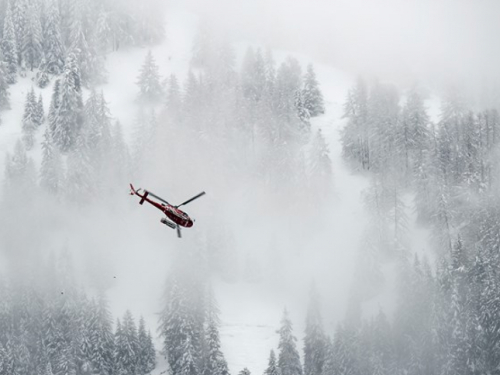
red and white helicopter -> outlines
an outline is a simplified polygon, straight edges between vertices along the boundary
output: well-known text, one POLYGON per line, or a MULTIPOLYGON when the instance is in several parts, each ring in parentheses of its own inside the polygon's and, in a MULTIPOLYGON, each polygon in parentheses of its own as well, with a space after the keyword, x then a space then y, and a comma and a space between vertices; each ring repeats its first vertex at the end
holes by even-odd
POLYGON ((161 222, 173 229, 176 229, 178 237, 181 238, 181 227, 186 227, 188 228, 193 226, 194 222, 187 214, 178 208, 187 204, 204 195, 205 191, 178 205, 172 205, 162 198, 145 189, 142 195, 140 193, 141 189, 136 190, 131 183, 130 186, 130 195, 136 195, 141 198, 139 202, 142 205, 146 201, 162 211, 166 216, 166 218, 162 218, 161 222), (149 195, 155 199, 161 201, 159 202, 150 199, 149 195))

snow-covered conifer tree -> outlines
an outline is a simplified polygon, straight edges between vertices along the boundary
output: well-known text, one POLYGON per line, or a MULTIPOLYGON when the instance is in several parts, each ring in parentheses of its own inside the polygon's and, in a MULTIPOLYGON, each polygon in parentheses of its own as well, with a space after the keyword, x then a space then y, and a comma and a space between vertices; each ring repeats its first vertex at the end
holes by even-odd
POLYGON ((141 45, 150 45, 158 43, 163 39, 165 34, 163 13, 162 9, 153 3, 145 2, 138 9, 138 13, 136 17, 137 21, 136 36, 137 40, 136 42, 141 45))
POLYGON ((280 373, 277 364, 276 357, 274 351, 275 350, 271 350, 268 362, 268 365, 265 371, 264 370, 264 375, 280 375, 280 373))
POLYGON ((126 311, 121 323, 120 329, 117 328, 115 339, 115 370, 117 370, 119 374, 136 374, 139 350, 139 346, 137 334, 137 329, 132 315, 130 311, 126 311))
POLYGON ((151 334, 146 332, 145 322, 142 316, 139 321, 138 336, 138 350, 139 348, 137 359, 137 375, 144 375, 149 374, 155 369, 156 365, 155 351, 151 336, 151 334))
POLYGON ((87 356, 93 370, 97 373, 105 375, 113 375, 113 369, 114 339, 112 329, 112 320, 111 315, 108 309, 106 300, 101 296, 98 301, 90 303, 91 308, 86 316, 85 327, 85 334, 88 338, 89 342, 89 356, 87 356))
POLYGON ((302 366, 300 360, 299 354, 296 347, 296 342, 297 340, 293 334, 292 323, 288 316, 287 310, 285 309, 281 323, 281 327, 278 332, 280 336, 278 348, 279 348, 278 361, 278 366, 282 375, 302 375, 303 373, 302 366))
POLYGON ((172 74, 168 81, 166 95, 166 108, 168 112, 169 116, 171 116, 177 122, 180 118, 180 113, 182 106, 182 100, 180 87, 176 76, 172 74))
POLYGON ((27 68, 28 68, 32 71, 40 65, 42 54, 42 30, 40 20, 40 14, 34 4, 29 4, 27 8, 26 20, 21 47, 22 56, 27 68))
POLYGON ((2 59, 2 53, 0 49, 0 110, 10 109, 10 99, 9 86, 7 80, 7 65, 2 59))
POLYGON ((254 101, 259 101, 263 96, 266 85, 266 79, 267 81, 265 66, 265 62, 260 49, 255 52, 250 46, 247 51, 244 58, 241 74, 241 81, 243 92, 246 97, 254 101))
POLYGON ((104 82, 106 74, 105 71, 103 57, 97 54, 93 46, 92 42, 88 39, 88 35, 84 32, 82 19, 80 15, 75 18, 75 20, 71 26, 71 46, 69 50, 74 54, 77 65, 79 69, 81 80, 81 84, 86 87, 89 87, 94 84, 104 82))
POLYGON ((64 173, 62 158, 58 150, 54 145, 50 133, 49 128, 47 127, 44 134, 44 139, 42 143, 42 161, 40 169, 40 186, 50 193, 55 194, 59 192, 63 181, 64 173))
POLYGON ((40 126, 41 125, 45 122, 45 114, 43 102, 43 98, 40 92, 38 99, 36 109, 37 124, 40 126))
POLYGON ((56 0, 48 0, 45 8, 46 16, 46 20, 43 32, 43 43, 44 63, 40 69, 54 75, 59 75, 63 70, 65 57, 64 54, 64 46, 61 37, 59 8, 56 0))
POLYGON ((368 124, 368 90, 365 83, 362 79, 358 79, 356 86, 349 91, 347 99, 344 105, 344 111, 343 118, 347 118, 348 121, 341 134, 342 151, 344 158, 366 170, 370 169, 370 143, 371 133, 368 124))
POLYGON ((75 55, 70 53, 67 58, 64 74, 59 85, 55 85, 51 106, 54 112, 49 119, 53 139, 58 148, 63 152, 67 152, 75 147, 76 141, 83 122, 82 110, 83 108, 80 77, 75 55), (56 89, 60 92, 59 97, 54 96, 56 93, 56 89))
POLYGON ((2 59, 6 64, 6 68, 5 77, 6 81, 10 84, 15 83, 17 80, 18 58, 16 33, 15 32, 13 17, 11 2, 9 0, 7 3, 7 8, 4 20, 3 36, 0 42, 0 46, 2 50, 3 54, 2 59))
POLYGON ((139 97, 140 101, 147 102, 155 102, 161 99, 163 95, 163 88, 161 84, 161 80, 158 67, 156 63, 152 54, 151 50, 149 50, 142 66, 140 72, 137 83, 139 87, 140 92, 139 97))
POLYGON ((304 77, 304 86, 302 90, 302 94, 304 102, 304 106, 308 112, 311 117, 315 117, 324 113, 325 112, 323 96, 319 88, 319 84, 317 80, 315 72, 312 64, 309 64, 306 73, 304 77))
POLYGON ((319 303, 318 291, 314 285, 311 289, 310 299, 308 309, 304 341, 304 375, 321 375, 322 373, 326 352, 326 338, 323 329, 319 303))
POLYGON ((294 120, 298 119, 296 103, 297 92, 300 91, 302 83, 302 73, 300 65, 296 59, 289 57, 286 61, 281 64, 278 70, 275 83, 273 100, 276 113, 282 123, 278 136, 281 139, 287 140, 291 137, 297 136, 297 130, 294 125, 294 120))
POLYGON ((15 34, 17 50, 17 61, 18 65, 22 65, 22 49, 25 32, 27 17, 28 4, 27 0, 20 0, 12 3, 13 8, 12 9, 13 22, 15 34))
POLYGON ((410 92, 401 114, 401 130, 402 134, 401 138, 404 143, 404 158, 405 168, 409 173, 419 168, 423 161, 425 151, 430 149, 431 136, 429 126, 430 121, 424 105, 423 99, 415 86, 410 92))
POLYGON ((160 334, 164 341, 163 349, 167 357, 173 375, 198 375, 200 372, 198 365, 200 358, 201 352, 198 351, 200 337, 197 328, 196 313, 190 304, 185 285, 181 284, 178 278, 174 275, 169 283, 167 303, 160 317, 160 334))
POLYGON ((55 134, 56 123, 57 117, 57 112, 59 108, 60 102, 60 91, 61 83, 60 79, 57 79, 54 84, 51 99, 49 110, 47 117, 48 127, 50 131, 52 138, 55 134))
POLYGON ((229 375, 227 363, 222 352, 219 334, 219 327, 218 309, 216 305, 216 301, 214 299, 212 290, 210 288, 207 299, 206 323, 205 336, 206 358, 204 358, 204 368, 201 375, 229 375))
POLYGON ((35 93, 33 87, 32 87, 31 91, 27 94, 24 111, 23 119, 22 121, 23 139, 26 149, 29 150, 33 148, 34 142, 34 134, 38 126, 38 118, 37 103, 35 93))

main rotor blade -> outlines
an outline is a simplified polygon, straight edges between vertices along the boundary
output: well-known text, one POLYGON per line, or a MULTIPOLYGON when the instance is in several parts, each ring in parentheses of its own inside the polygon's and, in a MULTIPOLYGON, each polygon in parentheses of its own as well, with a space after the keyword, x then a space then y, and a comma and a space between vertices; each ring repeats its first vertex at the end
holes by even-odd
POLYGON ((156 195, 149 191, 148 190, 148 194, 161 201, 165 203, 170 205, 171 204, 162 198, 156 195))
POLYGON ((184 202, 174 207, 176 207, 177 208, 181 206, 185 205, 206 194, 204 191, 199 194, 184 202))

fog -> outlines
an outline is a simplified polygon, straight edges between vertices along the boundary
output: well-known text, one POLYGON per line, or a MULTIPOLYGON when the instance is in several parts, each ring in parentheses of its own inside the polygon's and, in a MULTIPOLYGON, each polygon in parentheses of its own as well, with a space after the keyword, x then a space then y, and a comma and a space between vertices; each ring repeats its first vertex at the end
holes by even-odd
MULTIPOLYGON (((9 32, 11 6, 0 0, 3 35, 0 94, 9 89, 10 106, 1 106, 0 145, 3 177, 0 225, 0 375, 17 368, 21 375, 50 364, 59 375, 70 357, 76 373, 144 375, 161 373, 202 375, 234 375, 245 367, 258 374, 272 367, 267 361, 271 348, 283 355, 283 332, 277 333, 284 309, 289 310, 305 375, 333 375, 344 369, 358 373, 388 373, 427 365, 430 373, 459 373, 470 359, 485 372, 500 363, 486 354, 500 347, 500 337, 488 337, 492 324, 478 312, 496 298, 495 254, 498 204, 499 95, 500 46, 496 41, 500 3, 493 1, 299 0, 240 0, 147 2, 136 8, 132 2, 92 2, 75 10, 52 1, 40 1, 39 20, 45 44, 23 48, 19 55, 10 56, 7 42, 14 43, 24 28, 9 32), (196 221, 177 238, 175 231, 160 223, 163 213, 129 194, 129 182, 177 204, 204 190, 207 194, 184 208, 196 221), (156 370, 137 367, 142 357, 131 360, 120 351, 122 324, 132 326, 126 312, 131 311, 136 322, 143 316, 156 348, 156 370), (106 367, 94 357, 92 323, 99 320, 111 352, 106 367), (466 356, 457 346, 473 339, 454 328, 465 327, 492 344, 466 356), (219 368, 212 369, 204 338, 212 324, 217 327, 214 349, 219 368), (45 117, 30 112, 31 87, 42 97, 45 117), (33 336, 47 338, 47 349, 25 344, 33 336), (7 360, 3 353, 29 352, 30 359, 7 360), (62 336, 49 336, 52 311, 62 336), (63 39, 54 41, 49 27, 57 24, 63 39), (62 346, 85 347, 87 352, 66 353, 62 346), (57 21, 53 8, 74 22, 57 21), (64 46, 61 57, 52 48, 57 42, 64 46), (192 368, 182 362, 189 355, 194 357, 192 368), (40 48, 36 67, 33 55, 27 52, 40 48), (98 303, 104 298, 110 306, 100 311, 98 303), (484 287, 489 293, 474 293, 484 287)), ((290 358, 280 361, 282 375, 302 375, 285 369, 290 358)))
POLYGON ((374 1, 350 0, 327 1, 297 1, 291 2, 274 0, 270 1, 219 1, 215 3, 202 1, 175 2, 179 6, 187 3, 189 9, 213 20, 234 35, 278 48, 305 53, 318 61, 330 64, 350 73, 366 75, 408 86, 417 81, 423 81, 434 86, 460 82, 474 85, 499 81, 498 66, 500 62, 500 52, 496 37, 500 30, 496 17, 500 11, 498 3, 492 0, 482 1, 452 0, 433 1, 429 0, 417 1, 378 0, 374 1))

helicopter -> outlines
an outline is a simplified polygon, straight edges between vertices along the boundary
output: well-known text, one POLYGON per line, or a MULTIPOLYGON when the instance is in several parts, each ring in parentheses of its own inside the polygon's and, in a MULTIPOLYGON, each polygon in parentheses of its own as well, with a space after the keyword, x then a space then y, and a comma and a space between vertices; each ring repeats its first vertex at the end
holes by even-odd
POLYGON ((177 236, 181 239, 181 227, 191 228, 195 222, 186 213, 178 208, 193 201, 206 194, 204 191, 182 203, 178 205, 173 205, 160 197, 147 190, 142 194, 139 192, 143 189, 135 189, 131 183, 130 185, 130 195, 136 195, 141 198, 139 202, 141 205, 146 201, 163 212, 167 216, 159 221, 164 224, 173 229, 177 229, 177 236), (154 199, 153 201, 150 197, 154 199))

